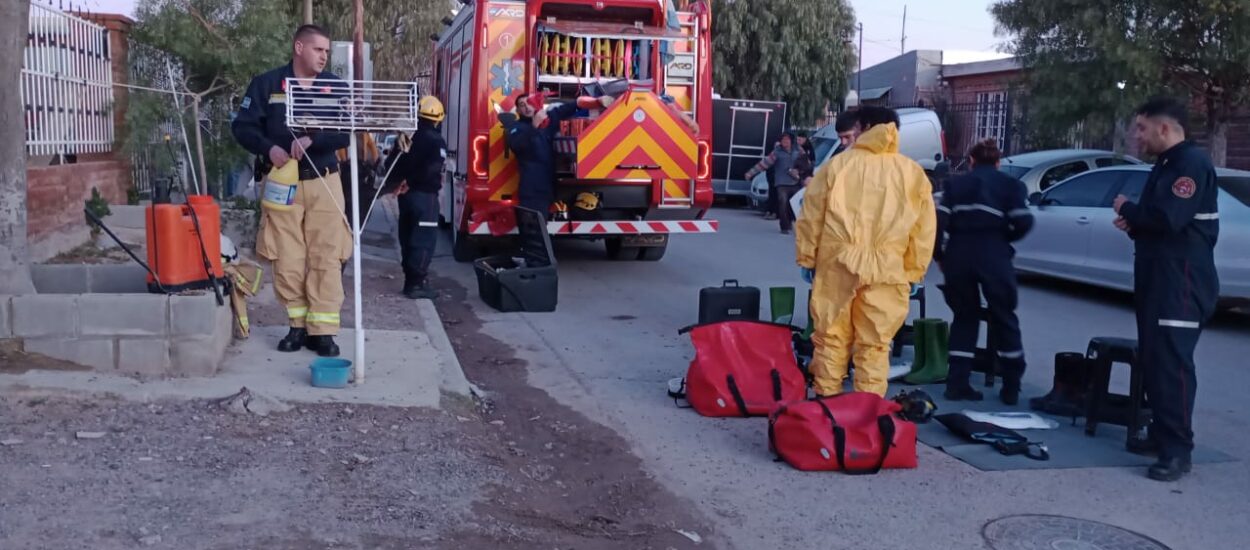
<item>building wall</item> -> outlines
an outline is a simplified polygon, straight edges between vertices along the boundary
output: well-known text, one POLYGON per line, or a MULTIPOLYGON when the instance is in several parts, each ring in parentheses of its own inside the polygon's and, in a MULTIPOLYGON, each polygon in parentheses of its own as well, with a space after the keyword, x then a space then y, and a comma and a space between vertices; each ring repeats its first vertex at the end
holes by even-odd
MULTIPOLYGON (((891 87, 888 104, 906 106, 915 105, 922 95, 919 91, 935 89, 939 84, 942 55, 940 51, 926 50, 914 50, 863 70, 861 83, 858 73, 852 74, 849 80, 849 89, 865 89, 891 87)), ((886 101, 874 102, 865 103, 887 103, 886 101)))
MULTIPOLYGON (((1007 94, 1011 86, 1019 76, 1019 72, 1000 72, 956 77, 949 77, 945 80, 947 101, 943 123, 947 141, 948 155, 955 159, 961 159, 976 140, 977 136, 977 119, 979 106, 978 101, 980 94, 989 93, 998 93, 1007 94)), ((1007 132, 1009 154, 1022 152, 1017 143, 1011 143, 1016 128, 1009 128, 1007 132)), ((1008 119, 1007 124, 1011 125, 1014 121, 1008 119)))
POLYGON ((27 195, 28 237, 31 256, 36 262, 45 260, 85 242, 89 232, 83 210, 94 188, 99 190, 102 197, 111 204, 126 204, 130 180, 130 168, 127 163, 115 160, 101 160, 54 166, 27 167, 27 195))

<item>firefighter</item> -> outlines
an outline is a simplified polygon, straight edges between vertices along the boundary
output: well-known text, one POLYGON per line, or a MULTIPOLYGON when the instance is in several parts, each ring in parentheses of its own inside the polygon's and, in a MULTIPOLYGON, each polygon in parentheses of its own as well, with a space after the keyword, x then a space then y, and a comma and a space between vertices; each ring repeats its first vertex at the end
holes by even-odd
POLYGON ((813 284, 810 312, 815 329, 812 337, 815 348, 810 369, 818 396, 841 394, 853 348, 855 369, 854 389, 884 396, 887 389, 890 344, 905 320, 909 307, 910 286, 923 279, 931 259, 936 235, 936 215, 930 185, 921 166, 899 153, 899 119, 895 110, 867 106, 859 111, 859 123, 865 130, 849 151, 835 157, 820 167, 808 187, 797 226, 796 256, 804 280, 813 284))
POLYGON ((256 252, 274 263, 275 294, 288 312, 290 331, 278 344, 279 351, 293 352, 306 347, 327 358, 340 355, 333 338, 339 332, 341 307, 344 298, 341 268, 352 252, 352 239, 344 213, 344 200, 336 151, 349 146, 349 135, 338 132, 294 133, 286 125, 287 78, 299 78, 301 85, 327 91, 344 86, 340 78, 324 71, 331 44, 325 31, 314 25, 303 25, 294 33, 292 62, 253 78, 232 125, 235 138, 248 152, 267 158, 275 170, 297 162, 298 177, 287 185, 270 178, 265 183, 261 223, 257 239, 256 252))
POLYGON ((1154 416, 1148 434, 1149 447, 1158 452, 1158 461, 1148 469, 1148 477, 1161 481, 1176 481, 1190 471, 1193 445, 1192 417, 1196 393, 1195 349, 1203 328, 1215 313, 1219 286, 1213 255, 1219 228, 1217 204, 1218 191, 1215 171, 1208 155, 1186 137, 1187 111, 1184 105, 1173 99, 1165 98, 1150 101, 1138 109, 1135 123, 1139 149, 1158 158, 1138 202, 1118 195, 1112 204, 1118 216, 1114 223, 1135 242, 1135 296, 1139 347, 1136 355, 1144 374, 1144 386, 1154 416))
POLYGON ((1018 400, 1021 379, 1026 366, 1019 323, 1015 310, 1017 306, 1017 283, 1012 260, 1015 253, 1012 243, 1022 238, 1033 228, 1033 216, 1027 206, 1027 189, 1022 182, 997 170, 1002 154, 994 139, 988 139, 974 145, 969 154, 972 172, 949 180, 938 208, 938 239, 935 256, 945 277, 944 294, 953 314, 949 343, 949 368, 945 398, 954 401, 966 400, 979 401, 984 398, 969 382, 977 345, 983 294, 989 313, 989 333, 999 360, 1003 382, 999 397, 1005 405, 1015 405, 1018 400))
POLYGON ((518 197, 521 206, 547 214, 554 200, 555 188, 555 155, 553 143, 559 132, 561 122, 572 117, 580 106, 591 102, 606 109, 614 102, 612 96, 603 96, 599 98, 582 98, 575 102, 564 103, 548 110, 545 106, 545 93, 537 92, 509 98, 501 107, 504 112, 499 113, 499 119, 505 128, 507 146, 516 155, 520 170, 518 197), (515 103, 515 115, 511 111, 511 103, 515 103))
POLYGON ((445 142, 438 128, 445 117, 444 105, 432 95, 420 98, 418 128, 409 141, 405 136, 400 139, 395 150, 387 161, 388 165, 394 164, 388 184, 402 181, 396 191, 399 205, 399 235, 404 276, 403 296, 412 299, 434 299, 438 294, 428 286, 428 270, 436 248, 439 215, 438 198, 442 185, 443 166, 447 155, 445 142))

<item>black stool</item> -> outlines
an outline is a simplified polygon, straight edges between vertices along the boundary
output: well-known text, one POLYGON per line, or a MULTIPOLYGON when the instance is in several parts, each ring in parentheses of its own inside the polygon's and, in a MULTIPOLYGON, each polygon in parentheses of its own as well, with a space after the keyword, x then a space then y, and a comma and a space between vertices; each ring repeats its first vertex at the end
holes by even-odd
POLYGON ((1150 422, 1151 413, 1144 405, 1144 381, 1136 361, 1137 341, 1133 339, 1106 337, 1095 337, 1089 343, 1086 356, 1090 370, 1091 386, 1087 395, 1085 432, 1087 436, 1095 436, 1098 424, 1105 423, 1125 426, 1128 430, 1126 445, 1131 451, 1145 443, 1140 431, 1150 422), (1112 394, 1109 390, 1112 366, 1117 363, 1129 365, 1130 371, 1130 395, 1112 394))
MULTIPOLYGON (((901 356, 904 346, 915 346, 915 330, 914 325, 904 324, 896 334, 893 340, 892 352, 892 356, 896 358, 901 356)), ((925 285, 922 283, 917 285, 917 293, 910 297, 910 301, 915 301, 919 303, 919 319, 926 318, 926 293, 925 285)))

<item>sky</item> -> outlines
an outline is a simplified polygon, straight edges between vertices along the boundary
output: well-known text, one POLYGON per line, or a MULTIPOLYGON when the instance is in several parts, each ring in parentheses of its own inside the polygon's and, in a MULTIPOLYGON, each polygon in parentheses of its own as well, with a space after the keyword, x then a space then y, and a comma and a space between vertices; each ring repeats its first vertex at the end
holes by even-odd
MULTIPOLYGON (((1003 57, 995 52, 1004 39, 994 36, 994 22, 987 9, 993 0, 850 0, 858 18, 864 27, 864 68, 897 56, 900 52, 900 39, 903 35, 903 19, 904 5, 907 9, 906 32, 906 50, 921 49, 947 50, 946 62, 968 62, 1003 57)), ((136 0, 71 0, 76 6, 80 4, 93 11, 131 14, 136 0)))

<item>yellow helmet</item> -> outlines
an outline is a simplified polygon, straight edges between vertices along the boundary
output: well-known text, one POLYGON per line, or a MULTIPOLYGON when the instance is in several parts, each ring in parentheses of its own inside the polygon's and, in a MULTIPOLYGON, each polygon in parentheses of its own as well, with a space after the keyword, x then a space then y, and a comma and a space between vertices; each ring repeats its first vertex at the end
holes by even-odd
POLYGON ((578 195, 576 199, 575 206, 580 209, 590 211, 598 209, 599 205, 599 198, 595 193, 583 192, 578 195))
POLYGON ((434 96, 428 95, 422 97, 419 102, 419 117, 429 120, 435 123, 441 123, 445 117, 445 110, 443 104, 434 96))

